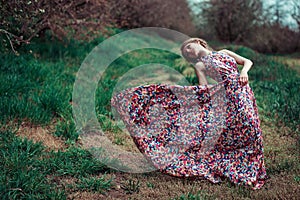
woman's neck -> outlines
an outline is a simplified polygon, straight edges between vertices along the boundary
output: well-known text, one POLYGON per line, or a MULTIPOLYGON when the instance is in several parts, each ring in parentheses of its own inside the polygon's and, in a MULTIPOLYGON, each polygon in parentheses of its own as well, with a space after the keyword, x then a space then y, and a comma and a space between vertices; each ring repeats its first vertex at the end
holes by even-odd
POLYGON ((213 52, 209 50, 205 50, 198 56, 202 57, 210 55, 210 54, 213 52))

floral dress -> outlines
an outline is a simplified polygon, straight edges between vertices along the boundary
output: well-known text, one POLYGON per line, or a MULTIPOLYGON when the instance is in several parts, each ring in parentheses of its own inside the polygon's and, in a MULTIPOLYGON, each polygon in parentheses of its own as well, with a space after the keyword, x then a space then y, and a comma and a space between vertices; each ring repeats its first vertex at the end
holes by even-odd
POLYGON ((206 69, 205 73, 216 81, 216 84, 188 86, 161 84, 152 84, 129 88, 115 94, 111 101, 112 108, 116 109, 117 113, 122 120, 138 148, 153 165, 163 173, 179 177, 203 177, 214 183, 222 182, 226 177, 235 184, 249 186, 253 189, 258 189, 263 186, 267 177, 264 160, 264 151, 262 134, 256 101, 252 90, 248 84, 242 86, 239 81, 239 73, 235 59, 224 53, 213 51, 206 56, 201 57, 201 61, 205 64, 206 69))

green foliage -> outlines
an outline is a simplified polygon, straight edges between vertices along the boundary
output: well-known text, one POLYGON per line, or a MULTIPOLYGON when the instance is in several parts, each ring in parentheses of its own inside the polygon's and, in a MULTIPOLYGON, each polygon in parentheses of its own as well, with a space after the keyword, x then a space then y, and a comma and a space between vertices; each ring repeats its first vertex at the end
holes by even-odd
POLYGON ((46 180, 44 169, 37 165, 42 154, 43 148, 40 143, 33 143, 32 141, 25 139, 21 139, 15 136, 13 132, 7 131, 1 131, 0 144, 0 166, 1 170, 0 179, 0 195, 2 199, 66 199, 65 195, 61 190, 57 189, 51 184, 46 180))
MULTIPOLYGON (((53 38, 53 36, 47 32, 43 39, 33 39, 29 45, 22 46, 19 50, 21 55, 26 54, 32 54, 40 59, 55 62, 61 61, 68 65, 73 64, 79 65, 92 49, 100 43, 106 38, 101 35, 89 42, 80 41, 71 39, 68 41, 63 42, 57 39, 58 38, 53 38)), ((113 28, 110 32, 116 32, 113 28)))
POLYGON ((273 118, 279 122, 282 121, 287 124, 296 127, 299 123, 299 114, 300 110, 299 106, 300 98, 298 94, 298 88, 300 88, 300 79, 295 77, 291 77, 288 79, 284 79, 278 80, 274 82, 261 82, 253 83, 259 104, 265 114, 271 118, 273 118))
POLYGON ((72 140, 77 140, 79 135, 75 125, 74 121, 72 117, 67 118, 69 119, 62 119, 56 123, 56 128, 55 135, 64 137, 64 138, 72 140))
POLYGON ((62 151, 54 152, 49 152, 45 158, 41 160, 40 164, 49 174, 53 174, 57 176, 63 176, 67 175, 77 177, 86 176, 91 174, 95 174, 107 171, 108 169, 103 160, 103 163, 95 159, 91 153, 83 149, 74 147, 70 147, 67 151, 63 152, 62 151))
POLYGON ((0 54, 0 61, 3 63, 0 67, 1 72, 0 79, 7 84, 1 84, 0 89, 0 101, 1 99, 0 112, 1 115, 0 120, 3 124, 8 121, 17 119, 21 121, 29 121, 35 124, 48 124, 53 117, 60 117, 71 112, 71 107, 69 102, 71 98, 71 93, 72 89, 71 84, 75 77, 70 77, 71 70, 67 68, 66 63, 61 63, 39 62, 31 55, 24 54, 26 55, 17 56, 10 54, 0 54))

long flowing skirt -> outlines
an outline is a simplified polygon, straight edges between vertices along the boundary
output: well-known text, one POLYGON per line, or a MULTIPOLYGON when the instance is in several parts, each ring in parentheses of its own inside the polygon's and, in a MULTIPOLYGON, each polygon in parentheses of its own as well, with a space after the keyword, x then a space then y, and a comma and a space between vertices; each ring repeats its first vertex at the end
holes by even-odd
POLYGON ((220 182, 226 177, 233 183, 251 186, 254 190, 262 187, 267 176, 264 162, 263 147, 263 140, 255 97, 252 90, 248 84, 242 87, 236 83, 237 79, 233 78, 221 83, 214 85, 182 86, 177 85, 155 84, 145 85, 124 90, 114 95, 111 102, 125 124, 137 147, 153 165, 163 173, 179 177, 203 177, 214 183, 220 182))

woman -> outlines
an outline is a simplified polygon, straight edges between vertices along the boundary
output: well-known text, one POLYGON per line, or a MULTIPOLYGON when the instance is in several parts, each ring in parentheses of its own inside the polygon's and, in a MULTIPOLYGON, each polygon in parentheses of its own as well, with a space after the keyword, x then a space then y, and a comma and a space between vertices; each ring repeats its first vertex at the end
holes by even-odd
MULTIPOLYGON (((256 102, 253 92, 248 83, 248 75, 247 73, 253 64, 252 61, 237 54, 231 51, 224 49, 217 52, 209 49, 206 41, 199 38, 191 38, 183 43, 181 47, 181 51, 184 58, 188 61, 195 64, 194 67, 199 80, 199 84, 208 84, 205 75, 208 75, 223 83, 226 91, 228 110, 228 121, 240 118, 226 128, 228 129, 222 134, 223 140, 221 143, 223 143, 230 138, 228 137, 245 138, 241 140, 237 140, 241 149, 251 149, 251 151, 246 151, 241 155, 239 155, 238 151, 233 153, 234 155, 230 161, 232 165, 236 164, 241 165, 240 162, 241 158, 246 158, 246 163, 249 163, 248 168, 243 171, 233 167, 231 172, 226 171, 224 167, 220 171, 231 180, 236 183, 242 182, 253 186, 252 189, 258 189, 262 187, 265 179, 267 179, 266 171, 264 163, 263 148, 263 141, 256 102), (243 65, 240 75, 238 72, 237 64, 243 65), (239 110, 246 111, 241 113, 239 110), (232 131, 232 135, 228 134, 232 131), (254 176, 249 174, 256 174, 254 176), (234 127, 233 132, 232 127, 234 127)), ((228 153, 224 148, 219 150, 223 152, 223 158, 228 153)))
POLYGON ((206 42, 199 38, 191 38, 182 44, 181 51, 184 58, 189 62, 193 63, 199 82, 198 86, 187 86, 152 84, 128 89, 112 97, 112 106, 116 108, 124 121, 135 143, 139 149, 161 172, 180 177, 203 177, 215 184, 227 178, 232 182, 241 185, 249 186, 253 189, 260 189, 267 178, 263 152, 263 140, 255 97, 248 83, 248 71, 252 65, 251 61, 228 50, 214 51, 210 50, 206 42), (149 111, 154 104, 161 104, 167 114, 160 118, 162 111, 154 120, 149 118, 149 111), (218 84, 207 84, 206 74, 214 79, 218 84), (244 66, 239 75, 237 63, 244 66))

